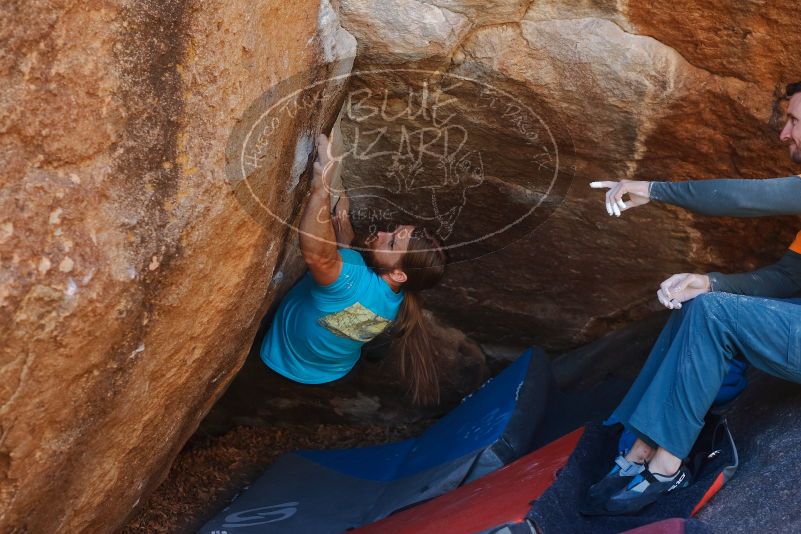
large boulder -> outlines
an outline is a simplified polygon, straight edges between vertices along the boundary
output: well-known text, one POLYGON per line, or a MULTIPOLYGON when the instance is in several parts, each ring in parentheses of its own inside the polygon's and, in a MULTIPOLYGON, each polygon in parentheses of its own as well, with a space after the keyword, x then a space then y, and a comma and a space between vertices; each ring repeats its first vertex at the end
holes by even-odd
POLYGON ((469 0, 394 3, 342 0, 343 26, 357 37, 359 52, 341 124, 350 145, 343 180, 353 191, 363 227, 370 229, 394 217, 437 228, 456 259, 444 283, 430 295, 429 302, 439 315, 485 343, 535 342, 559 350, 577 346, 650 313, 658 283, 675 272, 742 271, 776 260, 799 227, 797 219, 736 220, 702 218, 673 207, 654 205, 610 219, 604 211, 601 193, 587 188, 591 180, 624 178, 658 180, 784 176, 796 173, 778 139, 778 87, 801 77, 801 68, 793 56, 801 38, 792 29, 795 5, 790 1, 729 7, 718 3, 667 5, 650 2, 534 2, 523 12, 515 2, 497 2, 481 11, 469 0))
MULTIPOLYGON (((291 229, 302 207, 316 132, 329 129, 339 114, 347 153, 342 180, 353 193, 355 223, 366 232, 395 220, 426 221, 444 240, 454 261, 445 282, 426 299, 438 317, 506 355, 530 341, 555 349, 574 347, 653 312, 655 284, 676 271, 748 270, 777 257, 797 229, 798 219, 705 219, 668 206, 650 206, 610 220, 588 181, 607 178, 684 179, 723 176, 779 176, 795 173, 777 139, 779 85, 801 78, 795 2, 748 3, 521 0, 350 0, 164 1, 11 2, 1 6, 0 160, 3 164, 0 221, 0 530, 25 532, 112 531, 161 479, 179 449, 244 363, 261 317, 302 271, 291 229)), ((401 401, 403 391, 382 387, 396 378, 377 366, 351 378, 354 388, 311 396, 323 413, 360 421, 419 416, 401 401)), ((445 368, 467 370, 448 385, 454 398, 485 371, 482 352, 463 334, 444 327, 438 333, 445 368)), ((265 416, 287 415, 307 389, 283 390, 265 416)), ((581 353, 582 367, 594 357, 581 353)))
POLYGON ((301 176, 310 162, 313 134, 333 124, 355 50, 355 40, 340 27, 337 13, 327 0, 280 2, 96 1, 78 4, 58 0, 54 2, 5 2, 0 10, 2 96, 0 102, 2 189, 0 196, 0 450, 0 530, 7 532, 112 532, 138 502, 162 480, 179 449, 243 363, 260 318, 278 290, 291 281, 276 269, 288 228, 243 209, 238 191, 244 181, 276 193, 262 197, 266 207, 289 218, 300 206, 306 190, 301 176), (346 76, 323 84, 327 92, 303 113, 283 118, 264 151, 269 163, 248 169, 247 181, 224 173, 229 135, 252 102, 275 84, 294 75, 309 85, 338 73, 346 76))

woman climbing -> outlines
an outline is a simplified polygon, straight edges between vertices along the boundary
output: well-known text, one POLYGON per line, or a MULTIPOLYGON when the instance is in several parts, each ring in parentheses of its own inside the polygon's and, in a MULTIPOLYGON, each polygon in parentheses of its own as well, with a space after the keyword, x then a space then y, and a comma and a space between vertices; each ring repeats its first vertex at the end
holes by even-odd
POLYGON ((341 197, 332 213, 330 184, 339 163, 333 156, 328 138, 321 134, 317 141, 317 160, 314 164, 310 194, 300 222, 300 246, 308 271, 281 302, 272 324, 263 341, 260 353, 263 362, 274 371, 296 382, 311 384, 331 382, 347 374, 359 359, 362 346, 392 325, 393 351, 399 359, 402 375, 408 382, 410 395, 414 402, 425 404, 439 402, 439 386, 429 334, 420 303, 420 292, 434 286, 444 274, 446 257, 438 240, 424 229, 409 225, 398 225, 393 232, 379 232, 365 248, 365 256, 350 248, 355 236, 348 215, 349 202, 347 196, 341 197))

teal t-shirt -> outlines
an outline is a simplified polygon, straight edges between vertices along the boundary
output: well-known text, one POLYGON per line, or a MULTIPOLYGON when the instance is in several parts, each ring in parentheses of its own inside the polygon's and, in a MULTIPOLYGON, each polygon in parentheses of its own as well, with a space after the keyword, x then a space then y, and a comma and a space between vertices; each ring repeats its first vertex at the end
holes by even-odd
POLYGON ((333 381, 347 374, 359 359, 362 345, 384 331, 396 317, 403 298, 403 290, 397 293, 372 269, 367 266, 359 253, 350 249, 338 249, 343 263, 339 276, 333 283, 324 286, 317 284, 308 271, 289 292, 279 306, 271 326, 262 343, 260 354, 264 363, 273 370, 288 378, 301 383, 316 384, 333 381))

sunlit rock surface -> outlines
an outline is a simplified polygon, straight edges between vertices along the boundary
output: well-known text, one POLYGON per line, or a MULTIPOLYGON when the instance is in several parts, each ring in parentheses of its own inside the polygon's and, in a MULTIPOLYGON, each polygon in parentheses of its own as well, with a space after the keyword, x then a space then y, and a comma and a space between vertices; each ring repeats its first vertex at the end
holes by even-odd
MULTIPOLYGON (((0 33, 3 37, 0 157, 3 167, 0 218, 0 532, 111 532, 165 474, 175 455, 243 362, 259 321, 284 277, 277 265, 287 236, 287 226, 260 221, 243 208, 225 171, 227 137, 250 104, 275 83, 299 72, 310 82, 327 79, 336 68, 349 72, 356 41, 340 27, 337 14, 327 0, 294 2, 88 2, 9 2, 0 7, 0 33)), ((251 171, 250 180, 276 192, 267 205, 289 217, 300 206, 306 186, 291 189, 291 170, 298 160, 303 171, 310 156, 307 139, 334 121, 343 84, 329 86, 331 96, 304 113, 283 121, 271 139, 270 164, 251 171)))

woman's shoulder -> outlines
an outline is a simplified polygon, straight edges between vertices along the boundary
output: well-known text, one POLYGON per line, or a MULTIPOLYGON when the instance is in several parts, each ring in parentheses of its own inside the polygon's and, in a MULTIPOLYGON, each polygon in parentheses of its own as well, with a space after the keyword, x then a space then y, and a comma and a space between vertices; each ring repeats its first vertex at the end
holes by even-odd
POLYGON ((338 251, 343 261, 343 262, 356 266, 366 266, 365 261, 361 253, 355 250, 348 248, 339 248, 338 251))

